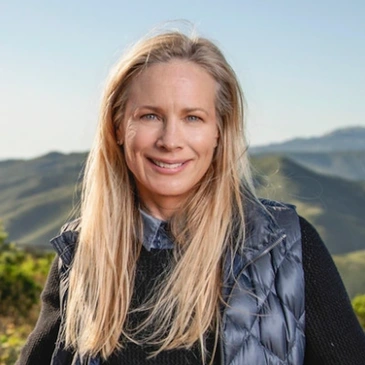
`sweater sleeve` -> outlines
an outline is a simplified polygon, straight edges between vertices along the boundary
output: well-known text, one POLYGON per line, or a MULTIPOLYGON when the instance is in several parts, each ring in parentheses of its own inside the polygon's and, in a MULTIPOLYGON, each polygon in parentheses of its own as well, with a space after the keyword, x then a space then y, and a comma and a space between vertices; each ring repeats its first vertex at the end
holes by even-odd
POLYGON ((303 265, 305 278, 306 342, 305 365, 365 365, 365 336, 354 313, 347 293, 332 258, 316 230, 304 219, 300 217, 303 251, 303 265))
POLYGON ((52 354, 54 350, 58 334, 60 323, 59 284, 58 263, 58 257, 56 257, 53 262, 43 291, 41 295, 42 306, 36 326, 28 338, 25 345, 22 350, 16 365, 50 365, 52 354))

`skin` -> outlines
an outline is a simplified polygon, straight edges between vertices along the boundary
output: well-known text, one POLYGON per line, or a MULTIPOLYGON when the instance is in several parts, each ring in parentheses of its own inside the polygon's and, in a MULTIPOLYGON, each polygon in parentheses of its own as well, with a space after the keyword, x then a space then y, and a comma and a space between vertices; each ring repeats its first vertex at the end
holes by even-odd
POLYGON ((215 103, 217 83, 203 68, 192 62, 180 60, 174 60, 169 62, 151 65, 132 81, 126 106, 125 116, 117 131, 118 140, 123 144, 127 166, 134 176, 141 201, 150 214, 161 219, 167 219, 178 209, 195 186, 202 178, 211 164, 219 136, 217 122, 215 103))

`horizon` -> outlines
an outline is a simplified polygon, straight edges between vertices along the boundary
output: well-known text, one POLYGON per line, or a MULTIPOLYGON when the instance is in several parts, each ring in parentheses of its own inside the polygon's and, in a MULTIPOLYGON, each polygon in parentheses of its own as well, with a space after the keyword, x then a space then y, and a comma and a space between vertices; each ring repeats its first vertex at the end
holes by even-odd
POLYGON ((189 31, 196 29, 197 33, 214 41, 221 49, 235 71, 242 86, 246 102, 246 128, 249 145, 253 147, 282 142, 296 138, 308 138, 335 129, 357 125, 365 128, 365 104, 362 97, 365 93, 365 74, 362 69, 365 62, 365 2, 358 0, 339 0, 334 7, 331 1, 299 1, 294 4, 279 0, 274 3, 253 3, 249 1, 227 0, 223 10, 221 3, 204 0, 173 4, 164 0, 156 0, 152 6, 145 0, 125 6, 121 1, 109 0, 102 4, 83 0, 76 3, 66 0, 61 3, 51 3, 40 0, 33 0, 19 7, 16 1, 1 4, 0 21, 0 40, 2 57, 0 63, 0 123, 3 133, 3 140, 0 146, 0 160, 30 158, 43 155, 52 149, 65 153, 90 149, 96 127, 101 91, 109 70, 126 47, 154 28, 177 28, 189 31), (188 19, 186 21, 169 21, 173 19, 188 19))
MULTIPOLYGON (((260 145, 249 145, 247 149, 254 148, 260 148, 270 146, 278 145, 297 140, 306 140, 320 138, 324 137, 333 133, 341 131, 346 130, 360 129, 365 131, 365 126, 355 125, 349 126, 341 127, 328 131, 320 135, 315 135, 304 137, 297 136, 289 139, 277 142, 273 141, 266 144, 260 145)), ((55 150, 51 150, 47 151, 42 154, 34 156, 27 157, 23 157, 15 158, 17 157, 1 158, 0 156, 0 163, 3 162, 24 160, 24 161, 36 159, 41 158, 50 154, 60 154, 64 155, 79 154, 88 153, 89 149, 84 150, 73 150, 67 151, 55 150)))

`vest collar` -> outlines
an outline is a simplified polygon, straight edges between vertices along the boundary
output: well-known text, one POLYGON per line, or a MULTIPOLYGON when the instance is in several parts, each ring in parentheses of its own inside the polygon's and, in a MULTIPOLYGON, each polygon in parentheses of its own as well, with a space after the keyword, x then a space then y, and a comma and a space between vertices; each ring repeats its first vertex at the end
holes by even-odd
MULTIPOLYGON (((238 261, 234 266, 240 271, 245 266, 255 261, 255 259, 265 253, 285 236, 283 229, 279 228, 277 223, 270 212, 270 209, 280 209, 286 205, 268 200, 259 200, 247 199, 245 203, 246 227, 246 233, 245 242, 239 243, 239 251, 234 254, 239 254, 238 261)), ((50 242, 65 265, 68 266, 71 264, 76 246, 78 241, 79 233, 75 228, 79 224, 79 220, 76 225, 71 223, 64 226, 61 234, 53 238, 50 242)), ((147 219, 143 214, 142 219, 147 219)), ((231 254, 230 260, 233 259, 231 254)))

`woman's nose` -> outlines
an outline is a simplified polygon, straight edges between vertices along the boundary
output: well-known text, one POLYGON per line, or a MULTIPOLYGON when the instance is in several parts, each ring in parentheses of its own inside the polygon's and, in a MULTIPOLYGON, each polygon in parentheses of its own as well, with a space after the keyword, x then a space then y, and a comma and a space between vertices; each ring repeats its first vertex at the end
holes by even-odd
POLYGON ((168 150, 172 150, 182 148, 184 143, 184 135, 182 122, 174 118, 170 118, 163 123, 161 131, 159 137, 157 141, 157 146, 164 149, 168 150))

